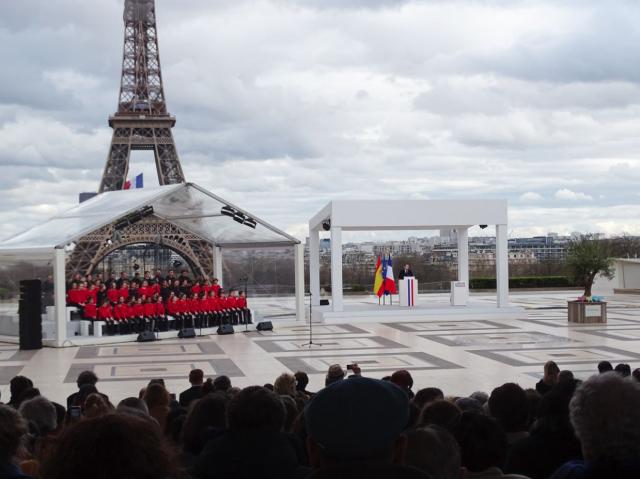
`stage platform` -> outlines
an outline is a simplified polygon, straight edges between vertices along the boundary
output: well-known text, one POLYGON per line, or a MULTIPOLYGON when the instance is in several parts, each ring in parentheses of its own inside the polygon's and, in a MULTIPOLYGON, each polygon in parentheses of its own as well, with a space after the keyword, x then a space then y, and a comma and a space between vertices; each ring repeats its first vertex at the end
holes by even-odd
POLYGON ((442 300, 444 295, 429 295, 429 299, 424 297, 428 295, 421 295, 414 307, 405 307, 399 306, 397 301, 393 304, 379 304, 370 298, 356 302, 345 302, 344 311, 334 312, 331 306, 320 306, 313 308, 312 313, 314 321, 319 321, 325 324, 359 323, 364 322, 422 321, 432 319, 444 319, 449 318, 474 320, 499 318, 504 319, 517 319, 526 317, 526 310, 522 307, 516 305, 504 308, 498 308, 490 303, 485 301, 470 300, 466 306, 453 306, 442 300))
MULTIPOLYGON (((506 381, 514 381, 525 387, 532 387, 542 375, 544 362, 554 358, 562 369, 572 370, 582 380, 597 371, 597 363, 602 360, 630 363, 632 369, 640 366, 640 298, 637 294, 608 296, 608 323, 575 325, 567 322, 566 301, 578 295, 575 291, 542 291, 511 294, 512 305, 526 309, 526 314, 516 319, 494 316, 474 320, 461 316, 437 317, 438 306, 447 306, 447 295, 421 295, 420 302, 434 314, 423 321, 405 314, 402 321, 391 317, 368 322, 357 320, 334 325, 313 321, 313 346, 309 348, 309 324, 294 321, 294 298, 266 298, 253 300, 252 306, 261 312, 261 319, 273 321, 274 331, 241 333, 244 327, 236 327, 236 335, 217 336, 211 329, 203 331, 203 336, 189 339, 177 339, 176 332, 160 333, 161 341, 150 343, 131 343, 134 335, 101 337, 102 344, 87 344, 78 336, 65 348, 49 348, 21 352, 15 344, 0 344, 0 391, 4 400, 9 398, 9 380, 18 373, 30 377, 45 396, 64 404, 66 397, 77 389, 75 379, 82 370, 93 370, 99 377, 98 389, 107 394, 116 403, 127 396, 133 396, 152 379, 162 377, 171 392, 178 393, 188 388, 188 372, 195 367, 203 369, 207 378, 225 374, 239 387, 270 382, 283 372, 306 371, 310 377, 309 391, 318 391, 322 386, 329 365, 358 362, 368 377, 383 377, 398 369, 408 369, 415 380, 414 390, 429 386, 439 386, 447 395, 466 395, 476 390, 490 391, 506 381)), ((472 294, 472 307, 494 309, 495 294, 472 294)), ((370 303, 373 297, 345 297, 347 306, 359 307, 360 303, 370 303)))

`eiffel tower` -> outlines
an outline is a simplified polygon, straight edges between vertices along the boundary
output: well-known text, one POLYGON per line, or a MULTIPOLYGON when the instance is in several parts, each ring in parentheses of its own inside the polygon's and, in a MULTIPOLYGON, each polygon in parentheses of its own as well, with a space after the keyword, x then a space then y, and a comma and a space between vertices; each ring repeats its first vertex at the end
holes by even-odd
POLYGON ((185 181, 171 130, 177 120, 167 112, 163 88, 158 45, 154 0, 125 0, 124 17, 124 45, 118 109, 116 113, 109 118, 109 126, 114 129, 109 153, 98 192, 122 190, 128 174, 130 151, 135 150, 153 150, 160 185, 180 183, 185 181))
MULTIPOLYGON (((125 0, 124 13, 124 46, 118 108, 116 113, 109 117, 109 126, 114 130, 110 147, 98 193, 123 189, 128 175, 130 151, 135 150, 153 150, 159 183, 165 185, 184 183, 185 179, 171 132, 176 120, 168 113, 164 95, 159 55, 154 0, 125 0)), ((186 260, 195 274, 210 277, 213 267, 213 256, 212 245, 178 226, 152 215, 122 229, 113 223, 87 235, 78 241, 67 263, 67 276, 91 273, 105 256, 116 250, 129 245, 145 243, 160 244, 177 252, 186 260), (116 228, 118 241, 112 241, 116 228)))

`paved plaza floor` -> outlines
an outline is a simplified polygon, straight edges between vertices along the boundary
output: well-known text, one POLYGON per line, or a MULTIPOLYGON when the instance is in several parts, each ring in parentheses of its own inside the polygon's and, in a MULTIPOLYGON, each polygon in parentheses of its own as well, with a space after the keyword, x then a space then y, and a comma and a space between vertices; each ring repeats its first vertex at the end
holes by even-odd
MULTIPOLYGON (((9 399, 9 379, 18 373, 30 377, 45 396, 60 403, 76 389, 75 379, 80 370, 93 369, 100 378, 99 388, 115 401, 136 394, 151 378, 163 377, 171 392, 179 393, 188 386, 186 378, 191 368, 202 368, 207 376, 223 374, 230 376, 234 385, 241 386, 271 382, 282 372, 306 371, 311 379, 309 391, 321 388, 329 364, 359 362, 365 375, 381 377, 399 369, 410 369, 415 381, 414 389, 438 385, 447 395, 466 395, 477 390, 489 391, 505 381, 514 381, 525 387, 532 387, 542 374, 542 363, 554 359, 562 369, 571 369, 579 378, 585 378, 594 372, 599 361, 606 359, 613 363, 626 362, 633 368, 640 367, 640 296, 620 295, 608 297, 608 325, 567 325, 566 300, 578 295, 576 291, 512 293, 511 304, 524 307, 525 311, 519 319, 489 319, 439 318, 403 321, 402 316, 388 322, 326 325, 313 323, 315 347, 303 346, 309 340, 308 325, 293 321, 293 301, 273 299, 255 300, 263 318, 274 317, 275 330, 271 332, 253 332, 222 336, 214 335, 182 340, 174 339, 142 344, 135 343, 21 351, 14 345, 0 343, 0 389, 3 403, 9 399)), ((444 295, 420 295, 420 301, 443 301, 444 295)), ((492 302, 494 295, 473 295, 474 300, 492 302)), ((345 301, 362 301, 367 299, 355 297, 345 301)))

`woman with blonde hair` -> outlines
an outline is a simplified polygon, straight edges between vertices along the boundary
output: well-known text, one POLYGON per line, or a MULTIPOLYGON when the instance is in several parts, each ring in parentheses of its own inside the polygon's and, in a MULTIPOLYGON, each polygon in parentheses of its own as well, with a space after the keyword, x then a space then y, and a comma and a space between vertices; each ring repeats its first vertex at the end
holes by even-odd
POLYGON ((294 375, 287 373, 283 373, 275 379, 274 386, 274 392, 279 395, 285 395, 293 397, 295 396, 296 388, 296 380, 294 375))

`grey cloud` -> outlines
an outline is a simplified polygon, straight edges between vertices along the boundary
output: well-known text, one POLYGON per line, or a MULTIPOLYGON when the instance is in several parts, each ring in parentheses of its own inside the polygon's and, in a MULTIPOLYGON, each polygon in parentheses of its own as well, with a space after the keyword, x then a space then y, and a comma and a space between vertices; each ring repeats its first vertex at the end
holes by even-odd
MULTIPOLYGON (((596 2, 573 2, 564 7, 555 2, 405 1, 233 1, 165 0, 157 2, 160 46, 168 108, 178 119, 174 134, 188 180, 195 181, 296 233, 311 215, 332 198, 394 198, 401 190, 411 197, 505 197, 511 201, 515 231, 570 228, 588 224, 591 210, 595 225, 611 231, 631 226, 640 232, 640 221, 625 221, 620 205, 637 203, 636 185, 640 94, 635 73, 637 33, 631 21, 638 8, 628 2, 617 8, 600 8, 596 2), (519 22, 526 31, 527 9, 539 6, 591 21, 561 34, 544 24, 534 24, 530 34, 509 33, 509 22, 493 27, 506 30, 510 45, 491 43, 485 22, 497 15, 519 22), (562 188, 594 197, 588 209, 554 196, 562 188), (519 200, 525 191, 543 196, 533 209, 519 200)), ((58 208, 76 203, 78 191, 96 190, 112 134, 105 122, 116 106, 122 46, 121 2, 31 1, 5 3, 0 20, 0 53, 8 67, 0 73, 0 163, 3 169, 0 219, 12 231, 37 222, 58 208)), ((153 176, 151 163, 144 172, 153 176)))

